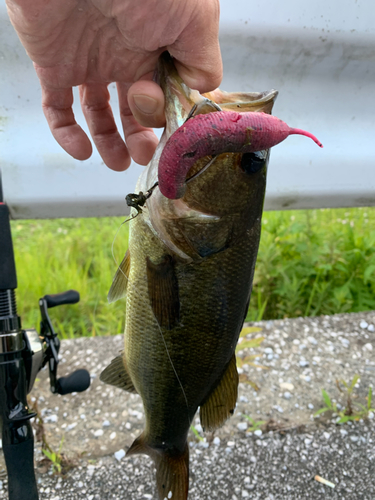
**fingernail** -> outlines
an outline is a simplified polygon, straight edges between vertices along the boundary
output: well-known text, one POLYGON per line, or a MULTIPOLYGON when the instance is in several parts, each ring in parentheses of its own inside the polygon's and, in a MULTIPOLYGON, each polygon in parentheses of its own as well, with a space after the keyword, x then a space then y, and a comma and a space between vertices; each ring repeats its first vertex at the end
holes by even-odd
POLYGON ((135 104, 139 111, 145 114, 152 114, 156 111, 158 106, 158 102, 154 99, 148 96, 144 95, 134 95, 133 98, 135 104))

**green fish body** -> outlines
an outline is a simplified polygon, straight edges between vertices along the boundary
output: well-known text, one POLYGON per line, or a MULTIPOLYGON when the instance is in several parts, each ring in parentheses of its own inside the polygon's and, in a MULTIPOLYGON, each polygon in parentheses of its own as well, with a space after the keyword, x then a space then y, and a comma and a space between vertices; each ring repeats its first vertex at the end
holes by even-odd
MULTIPOLYGON (((160 499, 187 500, 189 465, 187 437, 190 426, 199 406, 202 426, 205 430, 213 430, 222 425, 234 410, 237 398, 238 376, 236 367, 235 348, 248 307, 259 242, 269 151, 258 154, 223 153, 215 158, 207 157, 198 160, 190 170, 183 198, 176 200, 166 199, 155 186, 139 214, 133 208, 130 223, 129 249, 116 274, 109 296, 110 302, 126 295, 125 349, 122 356, 115 359, 100 376, 103 381, 139 394, 144 402, 145 428, 126 454, 145 453, 155 461, 158 494, 160 499)), ((184 123, 193 105, 198 104, 197 113, 216 112, 215 102, 224 110, 271 112, 277 91, 243 94, 217 91, 203 96, 187 87, 179 77, 170 58, 163 56, 159 64, 159 77, 166 99, 166 129, 151 162, 139 179, 136 190, 146 194, 157 180, 158 161, 165 143, 172 133, 184 123)))

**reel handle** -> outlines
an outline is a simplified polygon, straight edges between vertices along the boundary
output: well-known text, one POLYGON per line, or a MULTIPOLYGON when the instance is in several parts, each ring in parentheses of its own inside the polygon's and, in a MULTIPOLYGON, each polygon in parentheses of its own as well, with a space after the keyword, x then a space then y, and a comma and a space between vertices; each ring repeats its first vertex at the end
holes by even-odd
POLYGON ((90 376, 89 372, 85 369, 79 369, 69 375, 64 377, 60 377, 57 381, 57 394, 65 395, 74 392, 82 392, 86 390, 90 385, 90 376))

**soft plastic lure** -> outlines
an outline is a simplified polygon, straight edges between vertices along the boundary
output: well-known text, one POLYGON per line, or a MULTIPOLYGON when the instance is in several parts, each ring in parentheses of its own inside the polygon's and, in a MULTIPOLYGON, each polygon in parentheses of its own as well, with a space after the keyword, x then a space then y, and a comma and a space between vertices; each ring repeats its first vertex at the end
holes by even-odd
POLYGON ((211 113, 197 115, 186 122, 171 135, 162 152, 159 163, 158 173, 159 187, 162 194, 166 197, 172 199, 177 199, 183 196, 185 189, 185 182, 188 171, 196 161, 207 155, 216 155, 227 152, 242 153, 248 153, 260 151, 271 148, 284 140, 290 135, 294 134, 305 135, 315 141, 319 146, 323 147, 320 141, 312 134, 303 130, 289 127, 285 122, 274 116, 260 112, 247 112, 239 113, 231 111, 219 111, 211 113))

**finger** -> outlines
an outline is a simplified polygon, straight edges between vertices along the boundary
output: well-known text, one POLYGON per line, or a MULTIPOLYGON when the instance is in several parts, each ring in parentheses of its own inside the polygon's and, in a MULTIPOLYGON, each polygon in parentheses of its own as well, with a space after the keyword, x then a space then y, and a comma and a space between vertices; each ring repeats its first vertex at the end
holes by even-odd
POLYGON ((152 130, 143 126, 138 123, 133 115, 128 102, 128 95, 129 85, 120 83, 117 83, 118 95, 119 95, 120 113, 123 128, 126 142, 131 156, 139 165, 147 165, 151 159, 158 143, 158 139, 152 130))
POLYGON ((219 27, 220 6, 218 0, 209 0, 204 2, 198 2, 193 17, 175 43, 167 47, 172 56, 176 59, 175 64, 179 74, 188 86, 201 92, 207 92, 213 90, 219 86, 222 80, 223 72, 221 55, 218 37, 219 27))
POLYGON ((72 89, 50 90, 42 85, 42 108, 53 136, 60 146, 69 154, 77 160, 86 160, 92 155, 92 148, 90 140, 82 129, 76 122, 72 108, 73 100, 73 94, 72 89))
POLYGON ((159 85, 152 81, 144 80, 140 80, 132 85, 129 89, 128 94, 128 105, 134 117, 141 126, 148 127, 159 128, 165 126, 165 118, 164 109, 165 101, 163 92, 159 85))
POLYGON ((124 141, 118 131, 109 102, 110 96, 109 92, 105 84, 85 84, 80 86, 80 97, 82 109, 90 131, 90 133, 98 151, 106 165, 111 169, 117 171, 122 171, 128 168, 131 161, 129 153, 124 141))

